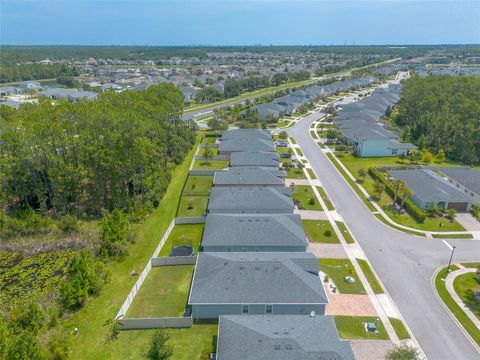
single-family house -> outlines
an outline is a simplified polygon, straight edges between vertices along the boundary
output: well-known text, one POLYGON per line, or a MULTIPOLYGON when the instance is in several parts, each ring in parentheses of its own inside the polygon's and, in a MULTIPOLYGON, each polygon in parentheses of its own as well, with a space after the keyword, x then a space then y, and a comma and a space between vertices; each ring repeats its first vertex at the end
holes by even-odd
POLYGON ((238 315, 227 315, 219 317, 219 326, 216 355, 216 360, 334 360, 354 360, 355 358, 349 342, 340 339, 332 316, 320 316, 312 315, 279 315, 275 316, 261 315, 244 316, 238 315))
POLYGON ((219 143, 219 155, 230 155, 235 152, 244 151, 254 151, 271 152, 275 152, 275 147, 273 142, 270 138, 269 140, 258 138, 241 138, 223 139, 223 137, 219 143))
POLYGON ((208 204, 208 214, 293 214, 294 206, 291 194, 291 189, 286 187, 214 187, 213 186, 208 204))
POLYGON ((94 92, 87 91, 81 90, 74 90, 58 88, 53 88, 51 89, 47 89, 38 93, 40 94, 49 97, 54 100, 66 99, 71 102, 75 102, 79 101, 83 99, 90 100, 95 99, 98 94, 94 92))
POLYGON ((11 86, 2 86, 4 87, 0 87, 0 96, 4 96, 20 94, 21 93, 21 89, 11 86))
POLYGON ((305 233, 303 229, 300 215, 294 214, 209 214, 206 219, 206 223, 202 241, 202 247, 204 252, 305 252, 308 244, 305 233))
POLYGON ((245 151, 243 152, 236 152, 231 154, 230 163, 230 167, 255 166, 268 167, 279 168, 280 158, 279 154, 272 152, 250 151, 245 151))
POLYGON ((198 255, 188 302, 192 309, 192 316, 194 320, 207 319, 215 319, 222 315, 309 315, 313 310, 316 314, 323 315, 328 302, 322 282, 319 276, 320 269, 318 260, 313 254, 297 252, 254 253, 250 252, 231 253, 225 252, 203 252, 198 255))
POLYGON ((281 187, 285 186, 284 178, 287 176, 285 171, 270 167, 256 167, 237 167, 222 171, 216 171, 214 175, 213 184, 216 187, 224 187, 247 186, 251 187, 255 186, 270 187, 281 187))
POLYGON ((39 91, 43 89, 43 88, 39 82, 33 81, 24 81, 26 82, 22 82, 19 86, 22 91, 29 91, 34 90, 39 91))
POLYGON ((471 168, 467 166, 456 166, 454 167, 436 167, 432 168, 440 173, 442 177, 444 177, 458 189, 471 196, 473 204, 480 204, 480 170, 476 170, 471 168))
POLYGON ((251 139, 255 138, 256 139, 271 140, 272 138, 271 134, 268 130, 258 129, 232 129, 223 132, 221 139, 223 140, 240 139, 251 139))
POLYGON ((438 205, 446 209, 454 209, 458 211, 468 211, 473 203, 473 199, 471 195, 461 190, 447 180, 442 177, 432 170, 428 169, 414 169, 412 170, 389 170, 389 173, 393 178, 404 181, 408 187, 412 190, 413 194, 410 198, 415 205, 422 209, 427 208, 428 204, 431 203, 438 205))

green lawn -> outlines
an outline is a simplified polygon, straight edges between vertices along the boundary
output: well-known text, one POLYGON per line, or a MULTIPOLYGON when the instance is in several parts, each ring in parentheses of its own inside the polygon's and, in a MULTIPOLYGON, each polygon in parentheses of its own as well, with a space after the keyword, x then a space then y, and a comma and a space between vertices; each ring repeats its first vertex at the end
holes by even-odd
POLYGON ((316 131, 311 130, 310 133, 311 137, 315 140, 319 139, 318 138, 315 132, 316 131))
POLYGON ((179 205, 177 217, 189 217, 204 216, 206 213, 207 206, 209 198, 208 196, 182 196, 179 205))
POLYGON ((303 169, 296 168, 292 167, 289 167, 287 170, 287 174, 286 178, 289 179, 306 179, 306 176, 303 170, 303 169))
POLYGON ((289 147, 276 147, 275 151, 279 154, 284 153, 293 153, 293 150, 289 147))
MULTIPOLYGON (((132 270, 141 271, 147 263, 158 244, 160 236, 164 233, 175 216, 178 200, 187 177, 190 164, 200 139, 199 134, 196 144, 186 157, 184 162, 172 173, 172 180, 158 208, 142 223, 138 226, 135 235, 135 242, 128 248, 128 255, 117 261, 109 263, 107 267, 111 274, 111 279, 102 289, 99 295, 90 299, 83 309, 61 321, 60 327, 66 333, 70 333, 75 326, 79 329, 79 333, 71 342, 71 359, 138 359, 145 350, 150 337, 149 331, 130 331, 122 332, 119 340, 114 343, 104 345, 104 337, 109 329, 103 326, 106 320, 114 318, 137 279, 131 275, 132 270)), ((202 331, 197 332, 184 330, 182 339, 171 339, 175 341, 181 341, 185 348, 174 348, 175 353, 180 355, 176 359, 199 359, 200 347, 191 348, 198 341, 196 336, 203 336, 202 331), (188 353, 192 356, 184 355, 188 353)))
POLYGON ((469 268, 476 268, 480 266, 480 262, 468 262, 466 263, 462 263, 463 266, 469 268))
MULTIPOLYGON (((392 220, 399 224, 417 229, 429 231, 465 231, 464 227, 455 221, 452 222, 444 218, 431 218, 427 217, 423 223, 418 222, 407 213, 399 214, 389 206, 394 201, 385 191, 380 198, 373 196, 374 192, 374 185, 375 181, 372 177, 368 175, 364 178, 357 175, 360 169, 368 170, 370 166, 398 166, 407 164, 409 163, 398 158, 387 157, 377 158, 358 158, 348 153, 338 152, 337 157, 345 166, 349 171, 365 189, 377 202, 392 220)), ((450 166, 454 164, 445 162, 434 165, 450 166)), ((342 175, 346 176, 342 170, 342 175)))
POLYGON ((370 285, 375 294, 380 294, 384 293, 383 289, 382 288, 374 274, 371 269, 369 265, 365 260, 361 259, 356 259, 360 266, 370 285))
POLYGON ((301 156, 303 156, 303 153, 301 149, 300 148, 296 148, 297 153, 301 156))
POLYGON ((175 225, 166 242, 160 252, 160 256, 169 256, 170 253, 173 247, 181 245, 192 245, 197 255, 200 245, 204 227, 204 224, 179 224, 175 225))
MULTIPOLYGON (((203 352, 210 352, 214 349, 218 328, 217 324, 209 325, 195 325, 190 328, 178 329, 168 329, 167 331, 170 337, 167 343, 172 347, 173 351, 171 359, 180 360, 205 360, 206 358, 201 356, 203 352)), ((106 358, 110 359, 133 360, 144 359, 150 345, 150 340, 154 330, 129 330, 120 332, 119 340, 102 346, 102 355, 95 356, 96 360, 106 358)), ((80 355, 73 357, 74 353, 71 358, 80 359, 88 359, 80 355)))
POLYGON ((334 320, 339 334, 342 339, 349 339, 372 340, 388 340, 389 337, 385 329, 381 320, 375 317, 364 317, 342 316, 334 316, 334 320), (380 333, 378 335, 373 332, 367 332, 364 323, 369 323, 372 322, 377 323, 377 329, 380 333))
POLYGON ((183 195, 190 196, 210 196, 210 190, 212 186, 213 182, 213 176, 189 176, 186 184, 184 190, 183 195))
POLYGON ((394 329, 396 334, 400 340, 410 339, 410 336, 403 322, 399 319, 393 318, 389 318, 389 320, 391 324, 394 329))
POLYGON ((272 125, 274 125, 271 127, 279 127, 277 128, 285 127, 292 121, 290 120, 282 120, 284 121, 280 121, 276 123, 270 124, 269 127, 272 125))
POLYGON ((316 210, 321 211, 322 209, 320 204, 314 193, 312 188, 308 185, 295 185, 292 196, 294 201, 300 209, 311 210, 316 210), (313 205, 308 203, 313 199, 313 205))
MULTIPOLYGON (((480 331, 475 325, 455 302, 448 292, 446 288, 444 280, 447 275, 446 270, 447 268, 445 267, 438 272, 435 280, 435 284, 438 295, 440 296, 444 303, 462 325, 463 327, 476 343, 480 346, 480 331)), ((452 270, 458 269, 454 265, 451 269, 452 270)))
POLYGON ((328 220, 302 220, 302 224, 305 232, 310 242, 319 243, 340 243, 340 242, 336 234, 328 220), (329 236, 325 235, 326 230, 330 232, 329 236))
POLYGON ((126 315, 126 318, 161 317, 167 316, 172 317, 182 316, 187 303, 187 299, 194 269, 194 265, 184 265, 180 266, 171 266, 153 267, 150 271, 145 281, 133 301, 126 315))
POLYGON ((216 137, 208 137, 204 136, 202 140, 202 144, 206 144, 207 143, 211 144, 215 144, 217 139, 216 137))
POLYGON ((313 169, 309 168, 306 169, 311 179, 317 179, 317 177, 313 169))
POLYGON ((337 221, 336 222, 337 226, 338 226, 340 231, 341 231, 343 236, 348 244, 352 244, 356 242, 354 240, 353 238, 343 222, 337 221))
MULTIPOLYGON (((211 156, 213 157, 218 155, 218 148, 214 147, 211 147, 211 156)), ((201 148, 198 153, 198 155, 203 157, 205 150, 205 148, 201 148)))
POLYGON ((480 319, 480 304, 476 300, 475 296, 475 292, 480 290, 480 283, 477 281, 475 273, 468 273, 459 276, 455 278, 454 283, 454 287, 455 291, 459 296, 467 307, 473 312, 476 317, 480 319))
POLYGON ((320 270, 328 275, 328 276, 334 283, 340 293, 351 294, 367 294, 350 260, 346 259, 319 259, 320 266, 320 270), (351 284, 345 281, 345 276, 351 276, 355 278, 355 282, 351 284))
POLYGON ((229 162, 228 161, 218 160, 211 160, 208 162, 204 162, 204 160, 196 160, 193 167, 194 170, 221 170, 227 167, 228 167, 229 162))
POLYGON ((332 203, 328 197, 325 191, 322 186, 317 186, 317 189, 320 194, 320 195, 325 203, 328 210, 335 210, 335 209, 332 203))
POLYGON ((297 144, 297 140, 296 142, 295 138, 291 137, 289 137, 289 139, 292 143, 293 144, 297 144))

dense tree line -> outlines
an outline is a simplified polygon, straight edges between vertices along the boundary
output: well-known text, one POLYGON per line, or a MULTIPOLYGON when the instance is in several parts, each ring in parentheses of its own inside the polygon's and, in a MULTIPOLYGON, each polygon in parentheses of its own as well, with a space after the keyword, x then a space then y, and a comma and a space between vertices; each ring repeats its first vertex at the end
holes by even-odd
POLYGON ((157 206, 170 181, 170 169, 176 164, 180 163, 194 142, 194 131, 180 119, 183 100, 181 92, 172 84, 161 84, 140 92, 106 93, 100 94, 96 101, 86 101, 73 104, 65 101, 52 105, 49 100, 36 105, 27 105, 16 112, 1 110, 3 132, 0 138, 0 203, 2 208, 19 209, 33 209, 42 214, 62 215, 67 213, 100 215, 103 209, 111 210, 117 208, 127 211, 137 206, 157 206))
POLYGON ((402 96, 397 106, 393 116, 397 124, 403 126, 403 135, 406 140, 414 142, 421 148, 426 148, 437 154, 442 149, 448 158, 470 164, 480 164, 480 78, 472 76, 432 76, 424 78, 414 76, 405 82, 402 91, 402 96))
POLYGON ((76 67, 65 64, 54 64, 50 65, 46 64, 20 64, 18 65, 2 65, 0 68, 0 83, 18 82, 21 81, 43 79, 48 79, 62 77, 80 76, 79 70, 76 67))

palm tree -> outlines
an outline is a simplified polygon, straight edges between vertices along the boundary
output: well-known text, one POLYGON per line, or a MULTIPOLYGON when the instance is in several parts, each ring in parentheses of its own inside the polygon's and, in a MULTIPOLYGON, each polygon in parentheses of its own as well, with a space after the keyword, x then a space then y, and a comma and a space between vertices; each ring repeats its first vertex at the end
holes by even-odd
POLYGON ((392 206, 395 206, 397 199, 399 193, 402 188, 405 187, 405 183, 401 180, 396 179, 392 181, 392 186, 394 190, 394 197, 393 201, 392 206))
POLYGON ((401 204, 400 208, 403 209, 405 203, 407 198, 408 198, 413 195, 413 191, 405 185, 402 189, 401 195, 402 197, 401 204))

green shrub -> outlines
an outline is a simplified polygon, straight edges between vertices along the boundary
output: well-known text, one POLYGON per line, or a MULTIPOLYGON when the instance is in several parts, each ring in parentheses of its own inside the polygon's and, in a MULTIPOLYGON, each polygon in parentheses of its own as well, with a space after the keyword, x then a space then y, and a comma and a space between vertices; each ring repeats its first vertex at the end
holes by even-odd
POLYGON ((315 199, 313 198, 309 198, 308 203, 308 204, 313 206, 314 204, 315 206, 315 199))
POLYGON ((129 225, 129 221, 126 215, 116 208, 110 213, 105 213, 104 218, 100 224, 100 236, 102 243, 101 249, 100 251, 103 256, 111 257, 123 254, 124 251, 123 246, 128 237, 129 225))
POLYGON ((66 215, 59 221, 57 225, 60 230, 65 233, 68 234, 74 233, 79 231, 79 225, 76 217, 72 215, 66 215))
MULTIPOLYGON (((405 201, 404 208, 409 214, 413 218, 417 221, 421 223, 425 221, 426 216, 425 212, 417 207, 408 197, 405 201)), ((393 198, 395 195, 395 191, 392 186, 390 182, 376 169, 374 167, 370 167, 368 171, 371 176, 375 179, 381 182, 385 185, 385 191, 393 198)), ((401 203, 403 197, 399 196, 397 198, 397 202, 401 203)))
POLYGON ((331 230, 327 229, 328 230, 325 230, 323 234, 325 235, 323 236, 330 237, 332 236, 332 234, 331 230))

